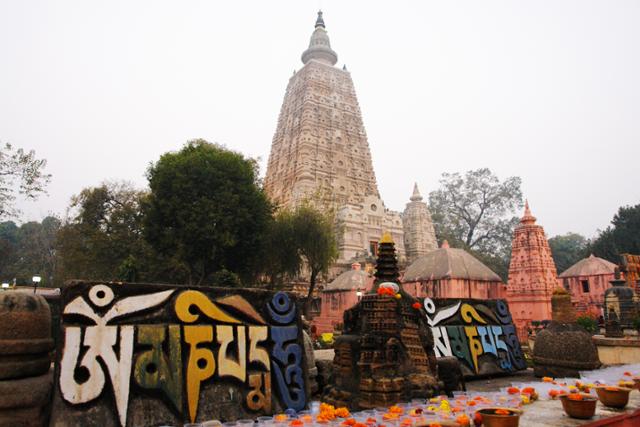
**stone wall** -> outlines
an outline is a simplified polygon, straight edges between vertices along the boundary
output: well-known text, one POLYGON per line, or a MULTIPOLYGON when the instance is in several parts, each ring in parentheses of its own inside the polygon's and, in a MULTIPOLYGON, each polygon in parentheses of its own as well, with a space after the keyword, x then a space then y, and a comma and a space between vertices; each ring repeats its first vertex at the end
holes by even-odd
POLYGON ((464 376, 473 377, 518 371, 526 368, 524 357, 507 303, 503 300, 445 299, 434 299, 426 298, 422 300, 427 318, 427 323, 432 329, 435 354, 437 358, 454 356, 459 359, 464 376))
POLYGON ((63 292, 63 319, 55 380, 56 385, 51 426, 133 426, 171 424, 216 419, 226 421, 283 411, 286 407, 300 410, 306 406, 309 393, 306 377, 307 370, 302 331, 295 297, 286 293, 249 289, 206 288, 157 285, 76 282, 68 285, 63 292))

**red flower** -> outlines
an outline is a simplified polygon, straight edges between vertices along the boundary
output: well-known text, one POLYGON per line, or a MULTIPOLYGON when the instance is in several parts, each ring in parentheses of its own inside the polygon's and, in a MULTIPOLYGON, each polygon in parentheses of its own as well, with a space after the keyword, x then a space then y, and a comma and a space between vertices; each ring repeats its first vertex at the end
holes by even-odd
POLYGON ((418 311, 421 307, 421 304, 418 302, 416 302, 412 304, 412 306, 414 309, 418 309, 418 311))

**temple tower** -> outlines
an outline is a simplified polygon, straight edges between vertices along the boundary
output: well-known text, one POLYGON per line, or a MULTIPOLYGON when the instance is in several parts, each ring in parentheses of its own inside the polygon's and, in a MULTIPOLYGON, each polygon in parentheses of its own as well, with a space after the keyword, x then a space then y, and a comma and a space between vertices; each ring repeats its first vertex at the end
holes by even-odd
POLYGON ((557 272, 543 227, 536 224, 536 218, 532 216, 528 203, 526 201, 524 214, 514 232, 512 243, 512 252, 509 270, 507 293, 507 300, 521 341, 527 338, 527 330, 533 320, 550 320, 552 311, 551 302, 551 297, 557 285, 557 272))
POLYGON ((368 142, 352 78, 346 67, 336 68, 337 54, 331 47, 322 13, 319 11, 308 48, 302 54, 303 66, 289 80, 273 140, 264 182, 264 189, 272 201, 280 207, 294 208, 307 201, 324 210, 334 212, 337 222, 339 253, 336 272, 349 268, 354 259, 361 257, 376 257, 379 238, 385 232, 390 232, 397 245, 399 262, 404 263, 404 242, 402 217, 400 213, 387 209, 379 195, 368 142))
POLYGON ((319 11, 308 49, 301 54, 304 66, 290 78, 286 91, 273 140, 264 183, 264 190, 277 205, 293 208, 306 199, 317 201, 328 207, 337 208, 346 203, 363 203, 367 196, 379 197, 369 146, 351 75, 347 70, 334 67, 338 56, 331 48, 322 13, 319 11))
POLYGON ((425 255, 429 252, 438 248, 434 228, 432 221, 430 212, 420 193, 416 182, 409 204, 408 202, 403 214, 403 223, 405 250, 408 264, 425 255))

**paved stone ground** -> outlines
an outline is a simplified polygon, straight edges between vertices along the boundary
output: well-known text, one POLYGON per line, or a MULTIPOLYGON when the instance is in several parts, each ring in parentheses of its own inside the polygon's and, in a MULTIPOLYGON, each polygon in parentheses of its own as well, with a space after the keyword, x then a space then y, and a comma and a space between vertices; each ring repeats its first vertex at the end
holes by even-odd
MULTIPOLYGON (((578 420, 570 418, 565 414, 560 401, 556 400, 549 400, 537 401, 524 407, 524 413, 520 421, 520 427, 571 427, 589 423, 597 420, 622 414, 626 412, 630 413, 640 408, 640 390, 631 392, 629 404, 625 410, 617 410, 604 407, 601 403, 597 404, 595 416, 590 420, 578 420)), ((513 375, 467 381, 467 391, 497 391, 514 383, 529 382, 541 382, 539 378, 534 377, 532 368, 513 375)), ((333 360, 334 353, 332 349, 315 351, 316 360, 333 360)))
MULTIPOLYGON (((520 427, 565 427, 576 426, 589 423, 597 420, 618 415, 627 412, 632 412, 640 408, 640 391, 633 391, 630 395, 630 399, 629 404, 625 410, 617 410, 605 407, 600 403, 597 404, 595 416, 590 420, 579 420, 570 418, 565 414, 560 401, 556 400, 549 400, 537 401, 524 407, 524 413, 520 421, 520 427)), ((467 382, 467 391, 497 391, 504 387, 508 386, 513 382, 541 382, 539 379, 533 376, 533 371, 530 369, 511 376, 505 376, 488 379, 482 379, 467 382)))

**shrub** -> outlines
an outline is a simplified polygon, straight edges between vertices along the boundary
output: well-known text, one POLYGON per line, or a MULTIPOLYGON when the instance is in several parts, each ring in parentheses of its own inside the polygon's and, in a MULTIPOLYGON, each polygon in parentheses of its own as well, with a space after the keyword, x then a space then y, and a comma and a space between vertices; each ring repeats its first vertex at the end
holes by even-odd
POLYGON ((589 315, 584 314, 580 315, 576 318, 576 323, 584 328, 588 332, 592 334, 596 333, 598 330, 598 324, 595 318, 589 315))

